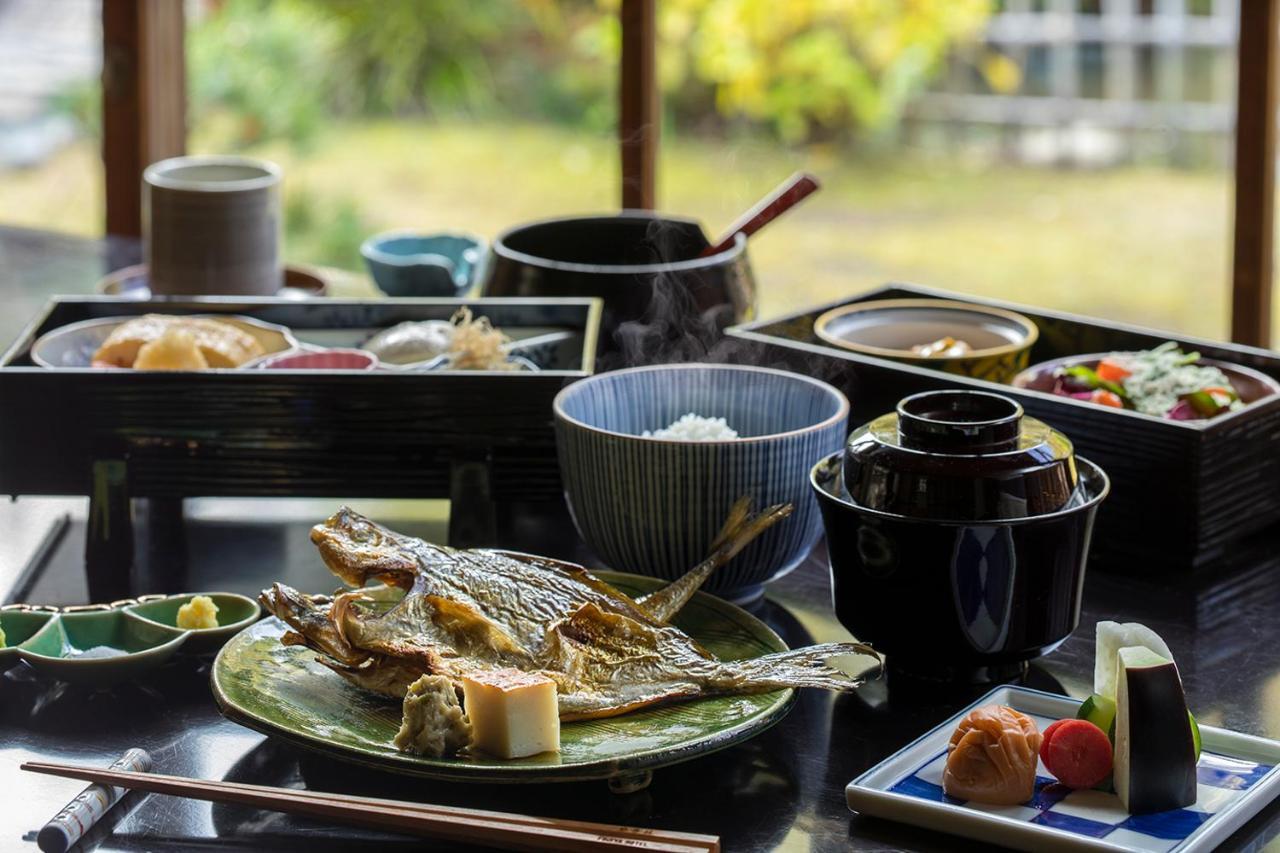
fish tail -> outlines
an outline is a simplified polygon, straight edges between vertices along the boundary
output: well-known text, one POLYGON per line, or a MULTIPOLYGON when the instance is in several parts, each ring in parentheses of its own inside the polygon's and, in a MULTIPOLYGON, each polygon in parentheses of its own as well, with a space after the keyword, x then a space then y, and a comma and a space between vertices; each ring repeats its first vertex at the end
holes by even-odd
POLYGON ((791 514, 794 508, 792 504, 780 504, 771 506, 754 515, 750 513, 751 498, 745 495, 734 504, 725 523, 712 543, 710 556, 683 576, 665 587, 637 601, 658 622, 667 622, 682 608, 716 568, 725 564, 770 526, 791 514))
POLYGON ((827 643, 768 655, 758 658, 728 662, 723 667, 724 684, 718 678, 713 686, 739 690, 746 688, 770 689, 788 687, 811 687, 842 691, 852 690, 865 682, 867 674, 852 676, 826 662, 833 657, 844 655, 864 655, 876 658, 877 667, 873 675, 879 676, 880 654, 869 646, 861 643, 827 643))
POLYGON ((721 548, 735 538, 737 532, 747 520, 750 515, 751 506, 753 502, 750 496, 742 496, 733 505, 721 528, 709 548, 709 553, 714 554, 721 548))

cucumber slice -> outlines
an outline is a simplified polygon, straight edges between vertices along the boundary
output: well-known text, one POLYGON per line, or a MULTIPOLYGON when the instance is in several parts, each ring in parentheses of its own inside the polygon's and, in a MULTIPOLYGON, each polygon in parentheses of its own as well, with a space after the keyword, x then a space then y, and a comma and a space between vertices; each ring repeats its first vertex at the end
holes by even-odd
MULTIPOLYGON (((1084 719, 1093 723, 1106 733, 1114 748, 1115 732, 1116 705, 1114 701, 1104 696, 1093 694, 1085 699, 1078 710, 1076 715, 1077 719, 1084 719)), ((1115 793, 1111 774, 1095 787, 1094 790, 1115 793)))
POLYGON ((1202 748, 1201 733, 1197 721, 1192 713, 1188 710, 1188 715, 1190 722, 1196 761, 1198 762, 1201 755, 1202 748))
POLYGON ((1113 700, 1101 695, 1095 694, 1085 699, 1077 713, 1077 718, 1087 720, 1109 735, 1114 743, 1114 734, 1113 730, 1116 711, 1116 705, 1113 700))

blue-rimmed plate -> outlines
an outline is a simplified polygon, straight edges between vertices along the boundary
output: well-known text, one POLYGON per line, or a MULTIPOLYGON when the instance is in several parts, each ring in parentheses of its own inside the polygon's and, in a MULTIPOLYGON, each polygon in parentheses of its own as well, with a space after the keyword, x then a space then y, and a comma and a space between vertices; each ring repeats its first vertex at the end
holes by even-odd
POLYGON ((1097 791, 1073 791, 1058 784, 1040 764, 1034 797, 1030 802, 1012 807, 969 802, 946 796, 941 785, 948 741, 961 719, 976 707, 993 704, 1006 705, 1033 717, 1041 731, 1057 719, 1075 716, 1080 700, 1009 685, 997 688, 851 782, 846 789, 847 804, 854 811, 1019 849, 1039 851, 1149 851, 1187 853, 1212 850, 1280 794, 1280 742, 1201 725, 1203 751, 1198 767, 1198 802, 1187 808, 1140 816, 1127 814, 1116 795, 1097 791))

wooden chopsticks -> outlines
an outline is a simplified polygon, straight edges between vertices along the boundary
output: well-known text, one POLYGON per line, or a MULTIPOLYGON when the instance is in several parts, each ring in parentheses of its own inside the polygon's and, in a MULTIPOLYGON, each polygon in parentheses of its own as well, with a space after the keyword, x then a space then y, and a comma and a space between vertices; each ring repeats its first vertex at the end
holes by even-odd
POLYGON ((21 764, 23 770, 142 791, 208 801, 242 805, 432 838, 515 850, 594 851, 628 850, 661 853, 718 853, 721 845, 717 836, 531 816, 450 806, 439 806, 384 799, 362 797, 145 773, 109 770, 96 767, 34 761, 21 764))

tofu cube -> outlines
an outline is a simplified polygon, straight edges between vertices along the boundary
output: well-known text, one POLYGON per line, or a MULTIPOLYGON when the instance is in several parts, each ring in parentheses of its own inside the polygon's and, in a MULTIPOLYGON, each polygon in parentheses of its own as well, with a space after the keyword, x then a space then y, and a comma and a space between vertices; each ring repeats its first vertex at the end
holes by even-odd
POLYGON ((556 683, 547 677, 514 669, 503 669, 475 673, 463 677, 464 706, 473 728, 473 747, 501 758, 521 758, 549 751, 558 751, 560 729, 556 683))

